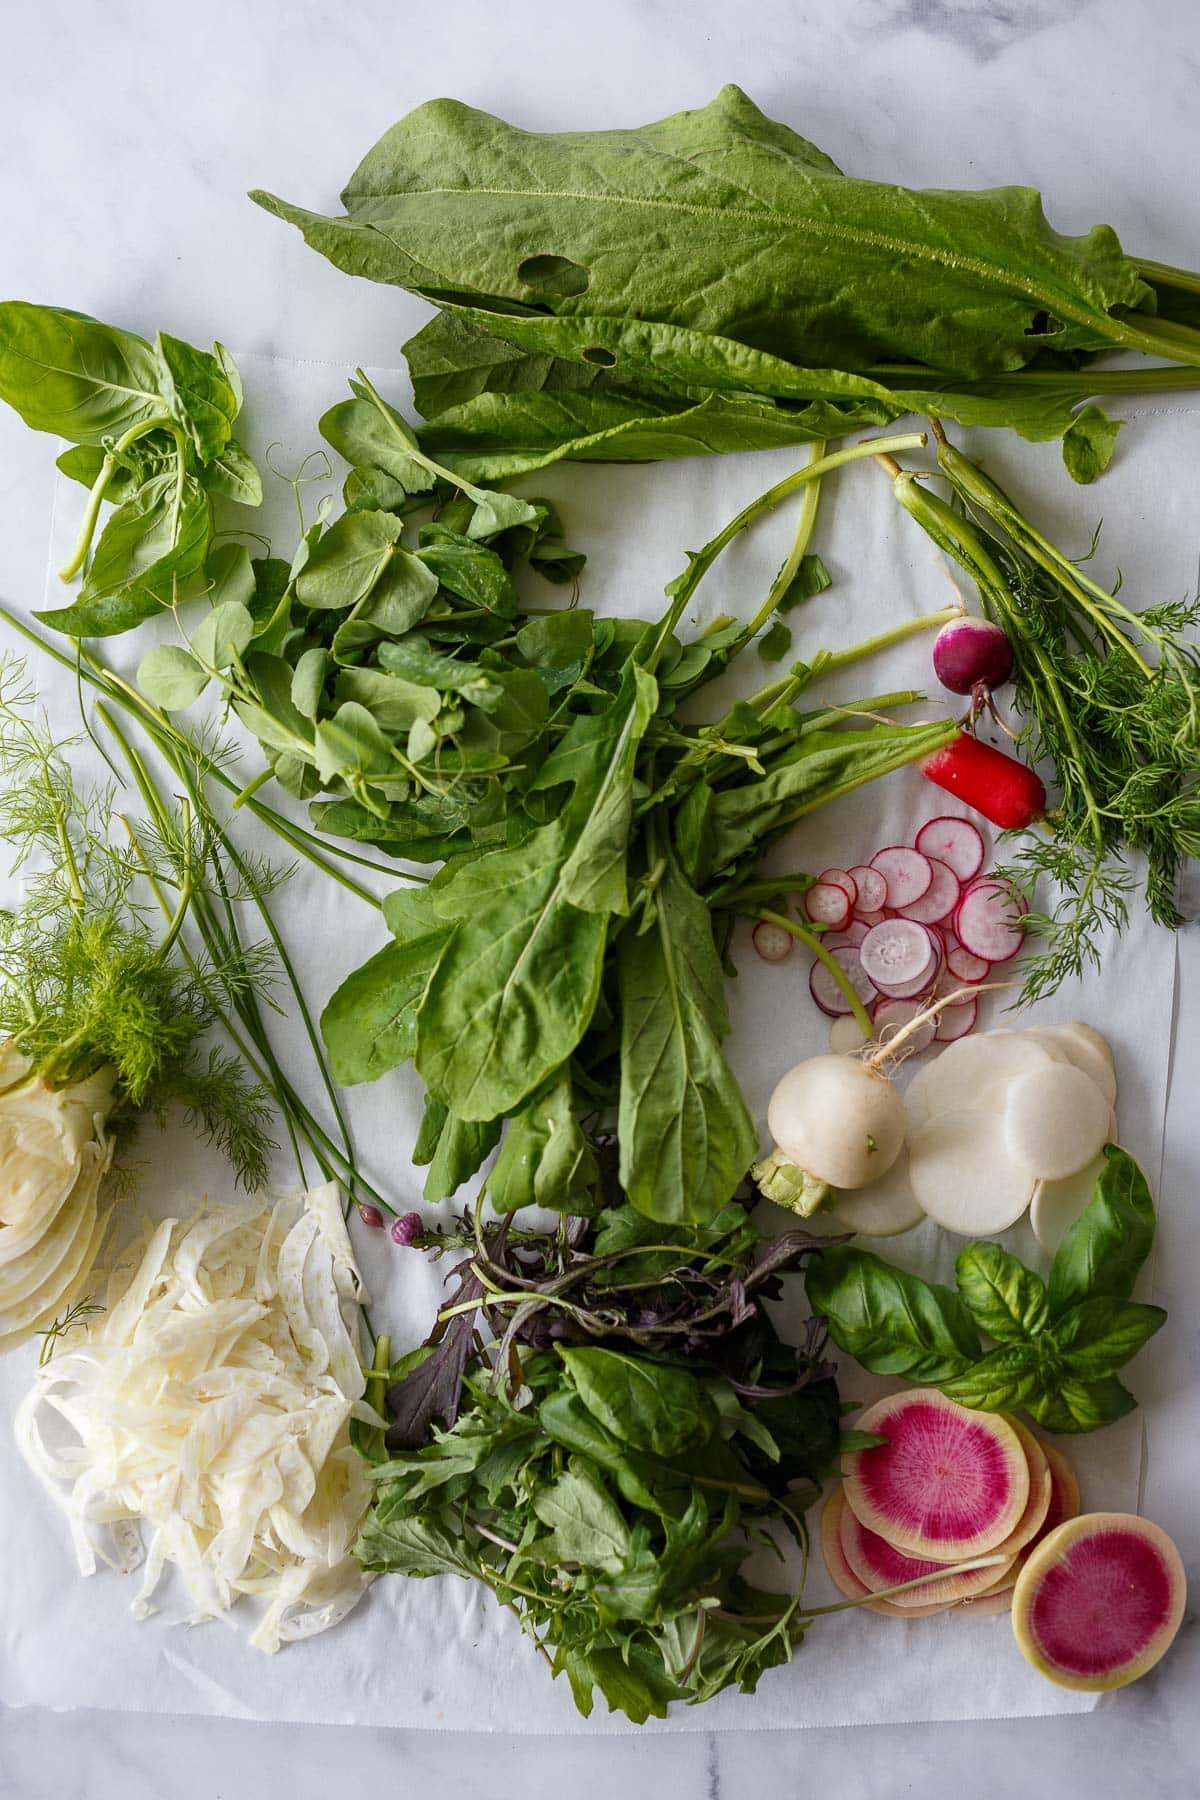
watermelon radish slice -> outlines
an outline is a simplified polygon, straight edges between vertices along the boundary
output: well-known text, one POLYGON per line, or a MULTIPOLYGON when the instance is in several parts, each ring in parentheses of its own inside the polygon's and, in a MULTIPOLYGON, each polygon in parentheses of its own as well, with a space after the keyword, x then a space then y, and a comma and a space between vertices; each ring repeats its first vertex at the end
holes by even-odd
MULTIPOLYGON (((880 1400, 861 1417, 860 1429, 886 1436, 888 1443, 848 1454, 844 1459, 846 1502, 859 1522, 908 1555, 944 1563, 992 1552, 1008 1538, 1025 1512, 1029 1497, 1029 1466, 1019 1438, 1005 1418, 964 1408, 933 1389, 916 1389, 880 1400)), ((983 1588, 998 1579, 994 1568, 983 1588)))
MULTIPOLYGON (((851 1013, 850 1003, 826 966, 821 961, 814 961, 810 972, 809 980, 810 992, 818 1007, 829 1016, 835 1017, 851 1013)), ((875 989, 863 970, 859 948, 845 944, 832 952, 832 959, 842 968, 859 998, 865 1001, 875 998, 875 989)))
POLYGON ((1054 1445, 1042 1441, 1040 1446, 1050 1469, 1052 1484, 1050 1504, 1040 1532, 1034 1540, 1035 1544, 1065 1521, 1079 1515, 1081 1502, 1079 1484, 1074 1470, 1062 1452, 1054 1445))
POLYGON ((927 858, 918 851, 905 846, 888 846, 877 853, 871 860, 871 867, 883 875, 887 886, 886 907, 896 911, 918 900, 929 891, 933 880, 933 871, 927 858))
POLYGON ((1029 1496, 1024 1513, 999 1550, 1016 1554, 1025 1550, 1043 1533, 1053 1496, 1054 1484, 1049 1461, 1041 1443, 1029 1428, 1011 1415, 1004 1416, 1018 1437, 1026 1457, 1029 1473, 1029 1496))
POLYGON ((849 872, 836 867, 832 867, 821 872, 817 878, 818 884, 833 885, 841 888, 849 900, 852 910, 857 906, 859 898, 856 879, 849 872))
POLYGON ((834 1585, 845 1598, 864 1601, 862 1610, 888 1617, 911 1619, 947 1611, 952 1603, 945 1601, 933 1605, 923 1604, 902 1608, 889 1600, 871 1600, 866 1597, 872 1592, 851 1569, 841 1545, 841 1528, 843 1515, 846 1509, 842 1487, 836 1486, 831 1491, 822 1509, 820 1524, 820 1544, 826 1569, 834 1585))
POLYGON ((875 986, 895 998, 907 998, 921 991, 923 984, 932 979, 935 967, 935 955, 930 938, 922 924, 899 918, 886 920, 870 929, 859 948, 863 969, 875 986))
POLYGON ((809 919, 814 923, 840 930, 849 924, 852 912, 852 903, 846 890, 831 883, 817 882, 804 893, 804 906, 809 919))
POLYGON ((951 869, 960 883, 967 883, 977 875, 984 861, 985 845, 980 833, 969 821, 949 816, 939 816, 927 822, 916 835, 915 847, 928 858, 940 860, 951 869))
POLYGON ((769 963, 780 963, 790 955, 795 941, 791 934, 782 927, 768 920, 760 920, 752 930, 752 941, 755 951, 761 959, 769 963))
POLYGON ((957 907, 961 893, 961 885, 957 877, 947 864, 936 858, 926 858, 932 873, 930 888, 921 898, 901 908, 901 916, 931 925, 950 916, 957 907))
POLYGON ((948 1573, 937 1579, 938 1571, 946 1565, 934 1560, 908 1555, 862 1524, 847 1501, 840 1522, 841 1549, 852 1572, 873 1593, 927 1576, 934 1577, 927 1585, 892 1596, 890 1604, 902 1610, 934 1604, 953 1604, 994 1585, 1000 1568, 994 1565, 961 1573, 948 1573))
POLYGON ((960 982, 975 984, 986 979, 991 967, 990 963, 968 951, 961 943, 957 943, 947 952, 947 966, 953 976, 960 982))
POLYGON ((1103 1691, 1127 1685, 1156 1664, 1170 1647, 1182 1620, 1186 1598, 1186 1577, 1177 1547, 1161 1528, 1133 1514, 1093 1513, 1063 1522, 1034 1549, 1018 1576, 1013 1601, 1013 1629, 1018 1645, 1029 1662, 1057 1685, 1085 1691, 1103 1691))
POLYGON ((887 903, 887 879, 877 870, 867 865, 857 865, 846 872, 856 885, 857 895, 855 910, 858 915, 870 912, 882 911, 887 903))
POLYGON ((1020 922, 1024 908, 1007 883, 997 881, 979 882, 966 890, 953 915, 953 928, 963 947, 989 963, 1005 962, 1017 954, 1026 939, 1020 922))

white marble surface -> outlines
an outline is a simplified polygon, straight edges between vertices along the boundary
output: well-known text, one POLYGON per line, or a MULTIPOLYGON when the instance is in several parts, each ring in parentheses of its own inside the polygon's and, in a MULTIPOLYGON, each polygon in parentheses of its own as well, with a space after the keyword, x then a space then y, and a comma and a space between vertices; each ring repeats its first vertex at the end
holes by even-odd
MULTIPOLYGON (((43 0, 7 11, 0 75, 0 293, 80 307, 134 326, 295 355, 389 363, 420 312, 402 295, 342 278, 242 199, 258 183, 326 207, 358 155, 398 114, 435 93, 452 93, 537 128, 625 123, 703 101, 730 78, 854 169, 927 185, 1031 180, 1048 190, 1054 224, 1074 231, 1104 216, 1142 253, 1195 267, 1200 260, 1200 193, 1195 182, 1200 65, 1200 11, 1188 0, 759 0, 752 10, 717 0, 687 6, 660 0, 442 0, 435 6, 210 1, 202 8, 129 0, 43 0)), ((1158 1673, 1084 1718, 671 1739, 531 1740, 270 1726, 106 1713, 0 1712, 0 1795, 6 1800, 287 1796, 292 1800, 397 1780, 436 1797, 465 1786, 535 1800, 578 1784, 599 1795, 696 1797, 835 1792, 847 1800, 950 1796, 1194 1796, 1200 1788, 1199 1654, 1194 1624, 1158 1673)), ((1158 1261, 1158 1292, 1173 1320, 1141 1367, 1150 1428, 1145 1508, 1173 1533, 1200 1581, 1200 1339, 1190 1321, 1193 1221, 1177 1206, 1158 1261)), ((41 588, 53 448, 0 414, 0 597, 28 606, 41 588)), ((1181 1197, 1195 1188, 1200 1037, 1200 932, 1180 938, 1181 984, 1164 1184, 1181 1197)))

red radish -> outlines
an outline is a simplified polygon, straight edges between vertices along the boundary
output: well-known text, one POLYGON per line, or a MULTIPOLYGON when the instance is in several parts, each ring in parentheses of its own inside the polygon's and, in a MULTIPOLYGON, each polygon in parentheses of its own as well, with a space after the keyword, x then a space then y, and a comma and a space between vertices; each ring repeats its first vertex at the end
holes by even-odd
POLYGON ((881 909, 877 911, 856 911, 855 920, 864 924, 869 928, 875 925, 882 923, 890 916, 886 910, 881 909))
MULTIPOLYGON (((883 1043, 912 1021, 922 1009, 919 1001, 906 999, 883 998, 874 1007, 872 1016, 877 1038, 883 1043)), ((921 1052, 935 1039, 936 1021, 929 1019, 907 1039, 904 1048, 914 1054, 921 1052)))
POLYGON ((862 1416, 860 1429, 886 1436, 886 1444, 848 1454, 844 1459, 846 1499, 857 1520, 909 1555, 945 1563, 991 1552, 1009 1536, 1024 1512, 1029 1498, 1029 1468, 1019 1437, 1001 1416, 968 1410, 933 1389, 914 1389, 879 1401, 862 1416))
POLYGON ((841 930, 851 921, 852 905, 847 892, 839 886, 818 882, 805 892, 804 899, 805 909, 810 921, 841 930))
POLYGON ((958 981, 971 984, 977 983, 986 979, 991 967, 989 962, 967 950, 960 942, 953 947, 947 953, 947 966, 949 971, 958 981))
POLYGON ((955 910, 961 896, 961 886, 958 878, 948 865, 936 858, 926 858, 932 873, 931 885, 924 895, 900 909, 902 916, 919 922, 932 924, 947 917, 955 910))
MULTIPOLYGON (((809 977, 810 992, 817 1005, 829 1016, 835 1017, 851 1013, 852 1009, 844 993, 824 963, 814 960, 809 977)), ((875 988, 862 969, 860 953, 856 946, 846 945, 833 950, 832 956, 845 973, 858 997, 865 1001, 875 998, 875 988)))
POLYGON ((934 974, 935 956, 930 939, 923 926, 913 921, 901 919, 891 919, 869 929, 859 948, 864 971, 877 988, 893 997, 904 998, 921 991, 922 986, 934 974))
POLYGON ((780 926, 770 921, 761 920, 753 927, 752 938, 753 946, 761 959, 769 963, 780 963, 790 955, 795 941, 790 933, 780 926))
POLYGON ((965 1037, 975 1028, 978 1015, 978 1001, 974 996, 966 1003, 956 1003, 948 1007, 939 1015, 934 1041, 940 1043, 949 1043, 965 1037))
POLYGON ((953 693, 961 695, 980 693, 984 695, 1008 681, 1013 670, 1013 652, 1009 640, 1001 627, 988 620, 965 614, 943 626, 934 641, 931 653, 934 671, 940 683, 953 693))
POLYGON ((1003 1571, 1003 1565, 992 1565, 962 1573, 948 1573, 937 1579, 937 1571, 945 1565, 931 1559, 913 1557, 898 1549, 877 1533, 864 1526, 848 1502, 843 1510, 840 1523, 840 1547, 852 1573, 873 1593, 928 1575, 933 1578, 925 1585, 892 1596, 890 1603, 904 1611, 938 1602, 952 1604, 992 1586, 1003 1571))
POLYGON ((976 1001, 976 996, 971 990, 971 984, 963 985, 946 966, 941 971, 932 991, 932 997, 936 1000, 947 1000, 952 1008, 970 1005, 976 1001))
POLYGON ((857 893, 856 912, 860 914, 882 910, 887 903, 887 885, 885 877, 877 870, 867 865, 856 865, 847 872, 856 884, 857 893))
POLYGON ((818 884, 833 885, 842 888, 850 902, 852 909, 858 904, 858 890, 856 881, 849 872, 834 867, 822 871, 818 878, 818 884))
POLYGON ((876 853, 870 865, 884 877, 887 887, 887 908, 897 910, 920 899, 930 888, 934 876, 928 861, 920 852, 905 846, 889 846, 876 853))
POLYGON ((961 883, 968 883, 981 870, 985 855, 984 841, 976 827, 968 821, 950 816, 939 816, 927 822, 916 835, 915 847, 928 858, 940 860, 950 868, 961 883))
POLYGON ((844 930, 824 933, 821 938, 822 947, 830 950, 846 946, 857 947, 866 935, 868 926, 860 920, 854 919, 844 930))
POLYGON ((924 777, 966 803, 1002 829, 1023 828, 1033 823, 1045 811, 1046 795, 1044 786, 1035 771, 965 732, 918 764, 924 777))
POLYGON ((1020 924, 1023 908, 1022 903, 1007 884, 999 881, 977 883, 966 891, 954 917, 954 928, 963 948, 990 964, 1008 961, 1022 948, 1025 934, 1020 924))
POLYGON ((1096 1513, 1069 1520, 1056 1528, 1033 1551, 1019 1574, 1013 1597, 1013 1628, 1017 1643, 1029 1662, 1056 1684, 1094 1693, 1127 1685, 1156 1664, 1173 1642, 1184 1614, 1187 1579, 1178 1550, 1168 1535, 1149 1521, 1126 1513, 1096 1513))
POLYGON ((940 929, 936 924, 924 923, 923 927, 929 939, 939 973, 944 966, 946 955, 946 945, 940 929))
POLYGON ((866 1599, 871 1591, 856 1575, 847 1561, 841 1542, 842 1517, 846 1510, 843 1489, 836 1485, 831 1491, 822 1509, 820 1524, 820 1540, 823 1559, 833 1584, 846 1598, 864 1601, 862 1610, 889 1617, 916 1618, 946 1611, 953 1602, 943 1601, 933 1605, 915 1604, 903 1608, 891 1601, 866 1599))

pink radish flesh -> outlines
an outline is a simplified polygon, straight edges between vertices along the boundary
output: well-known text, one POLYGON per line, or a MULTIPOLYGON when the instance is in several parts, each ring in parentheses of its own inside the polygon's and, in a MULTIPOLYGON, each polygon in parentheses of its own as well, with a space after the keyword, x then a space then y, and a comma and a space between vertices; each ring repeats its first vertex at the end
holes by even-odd
MULTIPOLYGON (((823 1012, 832 1017, 849 1014, 852 1009, 845 995, 824 963, 815 961, 810 972, 809 984, 812 997, 823 1012)), ((832 951, 832 957, 844 971, 857 996, 864 1001, 874 998, 875 988, 863 971, 859 949, 853 946, 843 946, 832 951)))
POLYGON ((951 1602, 943 1601, 933 1605, 910 1605, 903 1609, 887 1600, 868 1600, 871 1589, 851 1570, 841 1543, 845 1505, 841 1486, 834 1486, 822 1509, 820 1524, 820 1543, 826 1568, 835 1587, 847 1598, 864 1601, 862 1610, 885 1616, 912 1619, 948 1610, 951 1602))
POLYGON ((857 898, 855 910, 860 914, 882 910, 887 903, 887 883, 885 877, 877 870, 865 865, 857 865, 847 872, 856 884, 857 898))
POLYGON ((967 695, 980 685, 989 690, 1003 685, 1012 674, 1013 654, 1010 642, 1001 627, 986 619, 965 615, 948 622, 939 632, 932 647, 932 660, 935 674, 942 685, 955 694, 967 695))
POLYGON ((978 1000, 972 997, 965 1005, 957 1003, 946 1008, 938 1017, 934 1041, 941 1043, 952 1042, 965 1037, 975 1028, 978 1015, 978 1000))
POLYGON ((856 948, 867 934, 868 926, 860 920, 854 919, 847 927, 840 931, 823 933, 821 939, 822 947, 829 949, 851 946, 856 948))
POLYGON ((883 909, 869 912, 856 910, 855 919, 870 928, 885 921, 890 915, 883 909))
POLYGON ((940 860, 950 868, 961 883, 970 882, 982 867, 985 855, 985 844, 980 832, 968 821, 950 816, 940 816, 927 822, 916 835, 915 847, 928 858, 940 860))
POLYGON ((818 883, 842 888, 850 902, 852 908, 856 907, 858 900, 858 892, 856 880, 848 871, 833 867, 820 872, 818 883))
POLYGON ((881 991, 891 991, 894 997, 907 997, 894 991, 907 988, 909 993, 919 992, 921 983, 932 975, 935 957, 931 942, 923 926, 911 920, 890 919, 870 929, 859 948, 865 973, 881 991))
POLYGON ((859 1520, 908 1554, 943 1562, 989 1552, 1009 1536, 1024 1511, 1029 1498, 1029 1469, 1025 1453, 1013 1428, 999 1416, 970 1411, 931 1389, 919 1389, 879 1401, 862 1416, 861 1429, 887 1437, 887 1444, 849 1454, 844 1461, 847 1502, 859 1520))
POLYGON ((1020 925, 1021 908, 1017 898, 1007 884, 1000 882, 985 882, 972 887, 964 896, 954 917, 954 928, 963 948, 990 963, 1004 962, 1015 956, 1022 946, 1025 937, 1020 925))
POLYGON ((805 909, 811 921, 837 929, 845 927, 850 921, 852 909, 850 898, 842 887, 820 882, 807 890, 804 896, 805 909))
POLYGON ((962 1574, 947 1572, 937 1579, 944 1565, 936 1561, 907 1555, 861 1523, 847 1506, 840 1521, 840 1546, 851 1572, 873 1593, 925 1576, 934 1577, 920 1587, 891 1596, 890 1603, 902 1609, 959 1600, 990 1587, 1001 1571, 1001 1564, 962 1574))
POLYGON ((780 963, 790 955, 795 941, 789 932, 770 921, 763 920, 756 924, 752 933, 752 942, 759 957, 769 963, 780 963))
POLYGON ((887 886, 887 907, 898 910, 922 898, 932 884, 933 872, 926 857, 919 852, 906 846, 889 846, 879 851, 872 859, 871 866, 884 876, 887 886))
MULTIPOLYGON (((922 1010, 919 1001, 885 998, 875 1006, 872 1016, 876 1034, 881 1043, 888 1042, 922 1010)), ((919 1029, 906 1038, 903 1048, 917 1054, 924 1050, 934 1039, 937 1021, 927 1018, 919 1029)))
POLYGON ((991 966, 989 962, 967 950, 960 942, 949 950, 947 956, 947 966, 949 971, 958 981, 968 983, 977 983, 986 979, 991 966))
POLYGON ((947 864, 936 858, 925 858, 933 874, 929 890, 917 900, 900 909, 903 916, 916 921, 931 924, 948 917, 957 906, 961 892, 959 879, 947 864))

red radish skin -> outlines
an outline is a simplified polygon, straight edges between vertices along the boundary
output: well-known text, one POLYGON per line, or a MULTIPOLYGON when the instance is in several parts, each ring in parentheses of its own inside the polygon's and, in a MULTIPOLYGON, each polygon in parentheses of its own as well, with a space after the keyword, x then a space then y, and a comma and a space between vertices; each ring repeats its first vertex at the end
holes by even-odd
MULTIPOLYGON (((845 995, 828 969, 822 962, 816 961, 812 966, 809 980, 810 992, 818 1007, 831 1018, 852 1013, 852 1009, 845 995)), ((865 1002, 874 999, 876 990, 862 968, 860 953, 857 947, 848 945, 833 950, 832 956, 845 973, 858 998, 865 1002)))
POLYGON ((1005 684, 1011 677, 1013 666, 1012 646, 1003 629, 992 621, 969 615, 948 622, 938 633, 932 647, 932 663, 939 683, 958 696, 979 693, 984 695, 1005 684))
POLYGON ((833 885, 842 888, 849 900, 852 909, 858 905, 858 890, 856 881, 849 872, 836 868, 830 868, 821 872, 817 879, 819 884, 833 885))
POLYGON ((804 898, 805 909, 811 922, 841 930, 850 922, 852 910, 851 900, 845 890, 839 886, 819 882, 806 891, 804 898))
POLYGON ((1013 1599, 1013 1630, 1019 1647, 1032 1665, 1057 1685, 1096 1693, 1127 1685, 1156 1664, 1171 1645, 1182 1621, 1186 1599, 1186 1577, 1178 1550, 1168 1535, 1150 1521, 1122 1513, 1093 1513, 1069 1520, 1055 1529, 1032 1552, 1018 1576, 1013 1599))
POLYGON ((820 1541, 823 1559, 828 1573, 834 1585, 845 1598, 863 1601, 861 1610, 885 1617, 912 1619, 948 1611, 953 1602, 913 1605, 903 1608, 889 1600, 871 1600, 866 1597, 872 1592, 856 1575, 847 1561, 841 1543, 842 1520, 845 1509, 844 1493, 839 1485, 831 1491, 822 1508, 820 1524, 820 1541))
POLYGON ((881 910, 869 912, 861 911, 856 912, 855 919, 864 924, 869 928, 884 922, 890 916, 885 910, 881 910))
POLYGON ((1018 1436, 1002 1417, 968 1410, 933 1389, 916 1389, 881 1400, 861 1417, 860 1428, 889 1438, 886 1444, 846 1455, 844 1466, 847 1503, 859 1521, 908 1554, 942 1563, 992 1552, 1012 1533, 1029 1499, 1029 1466, 1018 1436))
MULTIPOLYGON (((872 1016, 876 1036, 881 1043, 886 1043, 914 1019, 922 1009, 921 1001, 885 997, 875 1005, 872 1016)), ((905 1048, 912 1054, 918 1054, 934 1041, 935 1020, 929 1019, 905 1041, 905 1048)))
POLYGON ((915 847, 930 859, 940 860, 950 868, 962 884, 968 883, 980 872, 985 858, 986 847, 981 834, 970 821, 942 814, 927 822, 916 835, 915 847))
POLYGON ((919 852, 907 846, 892 845, 880 850, 872 859, 871 866, 884 876, 887 887, 886 908, 895 911, 920 899, 930 888, 933 876, 928 860, 919 852))
POLYGON ((950 793, 1003 830, 1028 827, 1045 812, 1046 789, 1035 771, 966 732, 918 764, 925 778, 950 793))
POLYGON ((921 923, 934 924, 949 917, 959 904, 962 889, 959 880, 949 866, 936 858, 925 858, 932 872, 930 888, 921 898, 900 909, 901 916, 921 923))
POLYGON ((881 911, 887 903, 887 881, 880 872, 867 865, 856 865, 847 872, 856 885, 857 895, 856 912, 860 914, 867 912, 881 911))
POLYGON ((762 960, 769 963, 781 963, 790 955, 795 941, 789 932, 770 921, 758 921, 753 930, 752 940, 755 951, 762 960))
POLYGON ((926 1586, 893 1596, 890 1603, 902 1610, 938 1603, 954 1604, 972 1594, 993 1586, 998 1575, 1004 1572, 999 1564, 958 1574, 948 1573, 938 1580, 937 1572, 945 1564, 930 1559, 913 1557, 901 1551, 878 1534, 865 1527, 847 1503, 843 1511, 840 1526, 840 1546, 851 1571, 873 1593, 927 1576, 933 1577, 926 1586))
POLYGON ((967 1003, 948 1006, 939 1016, 933 1041, 939 1043, 949 1043, 965 1037, 975 1028, 978 1016, 978 1000, 972 996, 967 1003))
POLYGON ((842 947, 857 947, 865 937, 868 927, 862 921, 855 919, 842 931, 823 933, 821 939, 822 947, 830 950, 842 947))

